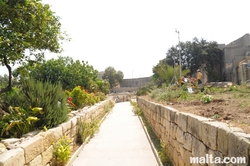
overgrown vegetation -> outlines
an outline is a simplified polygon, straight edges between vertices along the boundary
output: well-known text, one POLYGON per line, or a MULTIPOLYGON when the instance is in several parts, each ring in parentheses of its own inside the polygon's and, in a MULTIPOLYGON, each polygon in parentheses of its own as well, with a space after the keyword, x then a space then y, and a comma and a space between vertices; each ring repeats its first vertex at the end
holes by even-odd
POLYGON ((114 102, 110 101, 106 104, 104 106, 104 114, 99 116, 95 119, 89 120, 79 121, 78 128, 78 132, 77 143, 80 144, 84 143, 87 137, 93 137, 96 131, 98 131, 100 123, 100 121, 106 113, 110 112, 114 106, 114 102))
POLYGON ((137 115, 140 116, 147 130, 151 140, 153 142, 154 146, 155 147, 157 151, 161 161, 163 165, 164 166, 172 166, 172 163, 168 154, 168 149, 166 144, 159 139, 148 122, 143 113, 139 107, 136 102, 132 101, 130 101, 131 105, 135 108, 133 108, 133 112, 137 115))
POLYGON ((72 146, 70 145, 72 141, 71 141, 69 137, 65 136, 62 137, 54 144, 53 149, 54 149, 53 154, 55 157, 57 162, 57 166, 62 166, 66 164, 69 160, 71 157, 71 152, 72 146))
POLYGON ((14 88, 1 97, 4 102, 2 104, 2 108, 6 111, 3 116, 0 117, 1 138, 14 137, 20 137, 24 134, 33 130, 37 129, 50 128, 55 126, 64 122, 68 119, 68 110, 66 104, 66 97, 64 92, 60 84, 53 85, 48 82, 44 83, 30 79, 26 80, 21 80, 20 85, 14 88), (36 109, 37 107, 42 109, 36 109))

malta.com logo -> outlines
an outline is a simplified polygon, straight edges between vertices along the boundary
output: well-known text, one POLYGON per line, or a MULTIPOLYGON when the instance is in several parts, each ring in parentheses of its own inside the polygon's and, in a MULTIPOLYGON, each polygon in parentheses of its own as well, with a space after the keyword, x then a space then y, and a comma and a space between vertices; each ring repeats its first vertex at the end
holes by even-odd
POLYGON ((203 157, 190 157, 190 163, 195 164, 246 164, 246 157, 225 157, 223 158, 219 157, 215 157, 211 154, 207 154, 203 157))

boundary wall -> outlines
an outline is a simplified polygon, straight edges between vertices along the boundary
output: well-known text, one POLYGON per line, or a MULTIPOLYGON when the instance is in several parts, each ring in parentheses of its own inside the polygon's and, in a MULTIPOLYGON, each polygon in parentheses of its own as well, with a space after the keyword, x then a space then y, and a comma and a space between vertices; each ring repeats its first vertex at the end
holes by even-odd
MULTIPOLYGON (((145 117, 148 121, 158 137, 167 145, 167 150, 170 156, 174 166, 188 166, 192 165, 190 161, 190 157, 204 157, 208 154, 214 157, 219 157, 223 160, 224 157, 246 157, 246 164, 237 164, 235 165, 246 166, 250 165, 249 159, 250 151, 250 134, 243 133, 242 129, 234 127, 230 127, 230 125, 226 123, 216 121, 212 119, 207 118, 188 113, 182 112, 172 108, 173 107, 166 106, 148 101, 137 96, 137 102, 145 117)), ((207 164, 210 165, 217 165, 215 164, 207 164)), ((230 166, 236 164, 229 164, 230 166)), ((198 164, 192 164, 197 166, 198 164)))
POLYGON ((53 159, 53 144, 60 138, 65 135, 69 137, 72 141, 72 145, 77 143, 76 142, 78 129, 78 125, 80 120, 84 120, 91 121, 104 115, 105 113, 104 107, 109 101, 113 101, 112 96, 106 100, 96 104, 90 107, 86 107, 70 113, 70 120, 60 125, 45 132, 44 131, 40 131, 34 134, 30 133, 26 134, 26 136, 19 139, 15 138, 6 139, 0 142, 0 166, 50 166, 55 165, 55 159, 53 159))

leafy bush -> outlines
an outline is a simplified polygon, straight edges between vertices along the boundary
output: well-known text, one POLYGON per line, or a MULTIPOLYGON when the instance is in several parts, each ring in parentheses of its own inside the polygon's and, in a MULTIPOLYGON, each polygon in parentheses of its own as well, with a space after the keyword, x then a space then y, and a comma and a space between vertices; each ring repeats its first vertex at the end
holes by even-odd
POLYGON ((22 80, 21 84, 22 83, 19 96, 18 101, 19 106, 25 109, 29 109, 31 107, 39 107, 43 108, 43 112, 45 112, 41 115, 38 115, 39 120, 40 119, 37 123, 37 127, 43 127, 45 126, 49 128, 53 127, 64 122, 68 119, 68 110, 66 104, 66 98, 65 94, 62 89, 62 87, 60 84, 54 85, 56 84, 53 85, 48 82, 44 82, 36 81, 32 79, 27 79, 29 80, 22 80))
POLYGON ((151 83, 149 83, 142 87, 138 88, 138 89, 136 93, 137 96, 143 96, 148 94, 153 90, 154 86, 154 84, 150 82, 151 83))
POLYGON ((85 90, 84 87, 76 86, 71 92, 68 90, 65 91, 68 98, 68 104, 72 109, 76 109, 83 108, 85 106, 90 105, 94 105, 94 104, 106 99, 106 97, 102 92, 92 93, 88 93, 88 90, 85 90))
POLYGON ((93 137, 95 133, 98 129, 98 123, 97 121, 89 122, 84 121, 80 121, 79 125, 78 126, 79 128, 78 133, 77 142, 81 144, 85 142, 85 141, 88 136, 93 137))
POLYGON ((19 107, 9 107, 8 111, 9 113, 1 117, 0 118, 0 126, 1 132, 0 134, 1 138, 7 138, 11 137, 20 138, 22 135, 34 130, 35 128, 35 123, 39 120, 37 117, 38 114, 43 114, 42 108, 35 107, 30 110, 27 111, 19 107))
POLYGON ((64 136, 58 140, 54 145, 54 149, 53 153, 56 158, 57 162, 57 165, 64 165, 68 162, 71 157, 71 145, 70 147, 71 140, 66 136, 64 136))

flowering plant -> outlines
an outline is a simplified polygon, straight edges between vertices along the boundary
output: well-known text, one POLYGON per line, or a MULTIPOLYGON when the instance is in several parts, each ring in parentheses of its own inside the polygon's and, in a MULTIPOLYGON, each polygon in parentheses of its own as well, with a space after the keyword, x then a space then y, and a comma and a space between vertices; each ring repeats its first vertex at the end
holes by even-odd
POLYGON ((213 96, 209 95, 203 95, 201 98, 201 100, 205 103, 209 103, 213 100, 213 96))

